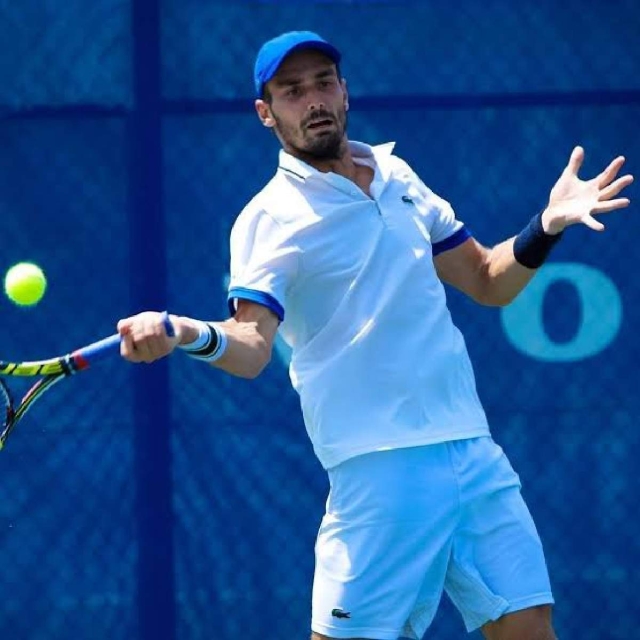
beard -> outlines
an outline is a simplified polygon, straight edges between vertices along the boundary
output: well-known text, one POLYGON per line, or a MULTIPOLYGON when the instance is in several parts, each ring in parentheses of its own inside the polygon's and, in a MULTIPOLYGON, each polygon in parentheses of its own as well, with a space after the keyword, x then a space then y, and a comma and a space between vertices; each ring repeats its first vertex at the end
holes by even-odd
POLYGON ((334 115, 327 112, 317 112, 312 118, 305 121, 297 128, 286 126, 274 113, 273 116, 276 122, 277 134, 286 150, 291 150, 294 154, 302 159, 307 158, 315 160, 338 160, 343 156, 346 146, 346 139, 347 117, 346 110, 334 115), (318 122, 323 120, 331 120, 334 126, 327 130, 316 133, 308 125, 313 122, 318 122))
POLYGON ((337 160, 341 158, 344 152, 344 144, 346 129, 346 123, 342 124, 338 123, 334 129, 318 134, 313 134, 313 130, 306 130, 303 132, 305 144, 299 151, 304 152, 309 156, 317 160, 337 160))

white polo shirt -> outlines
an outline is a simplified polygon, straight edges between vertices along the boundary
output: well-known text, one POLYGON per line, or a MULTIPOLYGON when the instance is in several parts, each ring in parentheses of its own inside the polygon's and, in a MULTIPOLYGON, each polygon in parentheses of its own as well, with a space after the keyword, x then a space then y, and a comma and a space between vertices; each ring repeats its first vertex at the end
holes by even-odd
POLYGON ((289 376, 300 397, 306 428, 320 462, 326 469, 362 453, 488 435, 487 421, 476 392, 474 376, 463 337, 453 323, 446 305, 445 292, 433 266, 433 255, 456 246, 471 237, 448 203, 427 188, 405 162, 392 154, 393 144, 371 147, 362 143, 350 142, 355 162, 371 166, 375 173, 369 198, 355 183, 335 173, 322 173, 281 150, 277 174, 238 216, 231 234, 231 276, 228 299, 233 313, 237 299, 246 299, 268 306, 281 320, 280 333, 293 350, 289 376))

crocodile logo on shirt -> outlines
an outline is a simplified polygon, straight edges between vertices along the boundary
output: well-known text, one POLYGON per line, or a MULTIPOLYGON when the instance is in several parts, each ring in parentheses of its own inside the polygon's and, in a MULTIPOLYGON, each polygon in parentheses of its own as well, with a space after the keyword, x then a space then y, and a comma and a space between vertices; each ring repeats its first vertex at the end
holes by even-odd
POLYGON ((343 619, 347 619, 351 617, 351 616, 350 612, 346 612, 343 610, 339 608, 336 608, 332 609, 331 614, 333 617, 343 619))

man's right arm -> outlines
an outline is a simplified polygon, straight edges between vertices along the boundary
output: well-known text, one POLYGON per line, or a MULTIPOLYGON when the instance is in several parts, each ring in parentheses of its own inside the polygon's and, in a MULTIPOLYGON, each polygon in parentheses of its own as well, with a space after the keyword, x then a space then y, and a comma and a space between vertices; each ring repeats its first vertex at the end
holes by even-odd
MULTIPOLYGON (((275 314, 265 306, 244 300, 239 300, 237 310, 233 318, 220 322, 211 323, 224 331, 227 339, 227 345, 223 355, 211 364, 233 375, 245 378, 256 378, 270 361, 274 339, 279 325, 279 320, 275 314)), ((185 344, 193 341, 197 338, 198 330, 196 323, 191 318, 177 317, 173 324, 178 324, 181 335, 181 343, 185 344)))
MULTIPOLYGON (((220 322, 211 323, 223 331, 227 341, 225 351, 212 365, 236 376, 247 378, 256 378, 270 360, 274 340, 279 324, 279 318, 265 306, 244 300, 239 300, 237 310, 233 318, 220 322)), ((132 362, 151 362, 170 354, 177 346, 192 343, 198 338, 200 321, 188 317, 169 315, 175 331, 175 337, 167 336, 163 322, 163 314, 156 312, 145 312, 122 320, 118 324, 118 330, 122 338, 121 353, 124 358, 132 362)))

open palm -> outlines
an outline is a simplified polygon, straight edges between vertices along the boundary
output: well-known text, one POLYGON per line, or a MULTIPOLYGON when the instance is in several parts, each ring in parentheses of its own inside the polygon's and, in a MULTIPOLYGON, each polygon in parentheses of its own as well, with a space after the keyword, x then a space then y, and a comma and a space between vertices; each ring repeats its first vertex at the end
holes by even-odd
POLYGON ((633 176, 627 175, 616 178, 626 158, 620 156, 616 158, 599 174, 590 180, 582 180, 577 176, 584 159, 584 149, 578 145, 573 150, 568 163, 560 177, 550 192, 549 204, 543 214, 543 226, 548 233, 554 234, 573 224, 582 223, 594 230, 600 231, 604 230, 604 225, 592 216, 605 213, 628 206, 630 202, 628 198, 617 198, 618 194, 633 182, 633 176))

